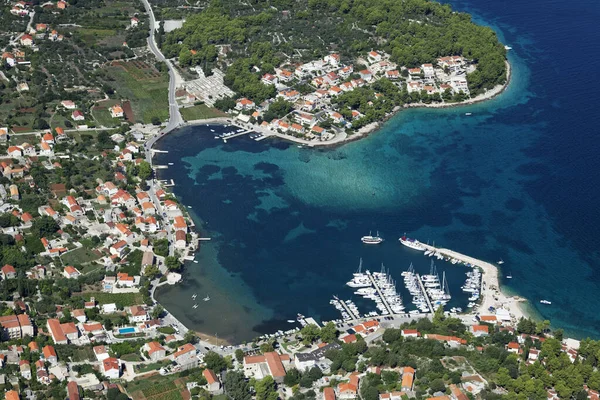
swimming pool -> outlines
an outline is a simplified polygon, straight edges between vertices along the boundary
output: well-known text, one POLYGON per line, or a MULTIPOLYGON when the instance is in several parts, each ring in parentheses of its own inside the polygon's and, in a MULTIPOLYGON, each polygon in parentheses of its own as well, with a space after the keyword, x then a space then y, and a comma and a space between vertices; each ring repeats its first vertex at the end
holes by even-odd
POLYGON ((129 327, 125 328, 119 328, 119 334, 125 334, 134 333, 136 332, 136 328, 132 327, 129 327))

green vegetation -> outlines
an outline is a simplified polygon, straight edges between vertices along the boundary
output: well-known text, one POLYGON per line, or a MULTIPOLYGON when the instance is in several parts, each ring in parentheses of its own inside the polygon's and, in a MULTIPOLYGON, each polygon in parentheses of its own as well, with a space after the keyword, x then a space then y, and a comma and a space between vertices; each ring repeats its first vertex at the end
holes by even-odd
POLYGON ((70 251, 62 255, 61 259, 64 265, 72 265, 77 266, 95 261, 101 257, 93 252, 89 249, 85 247, 83 247, 70 251))
POLYGON ((100 292, 87 292, 80 295, 88 301, 93 296, 100 305, 113 303, 117 304, 117 307, 121 309, 125 307, 144 303, 143 295, 140 293, 118 293, 116 294, 100 292))
POLYGON ((204 104, 194 105, 195 106, 180 109, 180 111, 184 120, 189 121, 201 119, 205 119, 221 117, 225 117, 228 115, 216 109, 208 107, 204 104))
POLYGON ((390 0, 371 2, 364 0, 349 2, 342 0, 310 0, 306 2, 277 1, 275 5, 271 3, 242 4, 232 0, 211 2, 207 10, 188 18, 182 27, 167 34, 161 47, 168 58, 178 56, 183 63, 191 65, 219 64, 212 50, 213 45, 229 44, 233 50, 227 55, 234 62, 226 71, 225 83, 239 94, 260 102, 271 95, 274 88, 260 82, 261 73, 270 72, 290 56, 295 61, 308 61, 324 56, 334 47, 346 59, 353 59, 373 49, 380 49, 391 55, 391 61, 409 67, 435 62, 439 56, 461 55, 477 64, 477 70, 468 75, 470 92, 475 95, 505 81, 505 50, 492 29, 474 24, 468 14, 453 12, 449 5, 425 0, 409 0, 401 2, 390 0), (274 32, 288 40, 273 41, 274 32), (276 10, 287 10, 285 15, 276 10), (253 70, 255 65, 260 71, 253 70))
POLYGON ((106 67, 107 76, 113 81, 108 83, 120 98, 128 99, 131 103, 135 121, 146 123, 151 123, 153 117, 157 117, 161 122, 168 118, 168 74, 165 72, 160 72, 146 64, 132 64, 135 63, 131 61, 126 63, 122 63, 117 66, 106 67))

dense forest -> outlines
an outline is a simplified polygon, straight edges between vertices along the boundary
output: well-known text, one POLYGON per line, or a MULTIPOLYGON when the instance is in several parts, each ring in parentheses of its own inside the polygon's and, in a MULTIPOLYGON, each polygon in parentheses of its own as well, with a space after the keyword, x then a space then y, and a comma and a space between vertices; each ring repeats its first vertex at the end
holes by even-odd
POLYGON ((434 61, 440 56, 461 55, 477 64, 477 69, 468 76, 470 91, 475 94, 505 81, 505 50, 492 29, 474 24, 468 14, 453 12, 449 6, 426 0, 385 0, 374 2, 363 0, 316 0, 300 1, 274 0, 263 2, 240 3, 236 0, 212 0, 203 11, 188 18, 182 27, 167 34, 162 42, 163 50, 168 57, 181 57, 187 65, 219 65, 215 46, 228 45, 227 63, 243 60, 247 62, 235 64, 238 76, 243 65, 246 72, 257 74, 268 71, 283 61, 307 61, 321 57, 332 51, 339 52, 347 62, 374 48, 391 54, 393 62, 410 67, 434 61), (256 65, 261 71, 249 69, 256 65))

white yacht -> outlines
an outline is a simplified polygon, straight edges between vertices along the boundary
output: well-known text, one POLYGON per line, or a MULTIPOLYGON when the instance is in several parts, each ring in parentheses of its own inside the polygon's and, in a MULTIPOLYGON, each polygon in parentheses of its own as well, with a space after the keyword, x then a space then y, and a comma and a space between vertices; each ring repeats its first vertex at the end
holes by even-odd
POLYGON ((377 232, 376 236, 372 236, 371 232, 370 231, 369 235, 365 236, 362 237, 361 240, 363 243, 368 244, 379 244, 383 242, 385 240, 379 236, 379 232, 377 232))
POLYGON ((401 244, 410 248, 420 251, 425 251, 426 249, 418 240, 406 237, 405 233, 399 240, 401 244))

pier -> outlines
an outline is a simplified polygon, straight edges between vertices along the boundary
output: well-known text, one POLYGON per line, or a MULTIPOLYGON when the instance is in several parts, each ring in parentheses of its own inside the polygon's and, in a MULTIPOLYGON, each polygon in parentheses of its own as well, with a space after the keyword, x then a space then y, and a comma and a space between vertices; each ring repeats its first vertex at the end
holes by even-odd
POLYGON ((434 313, 435 310, 434 310, 430 300, 429 295, 426 290, 426 289, 423 284, 419 274, 415 274, 420 287, 425 298, 429 309, 431 313, 434 313))
POLYGON ((154 165, 154 168, 157 169, 168 169, 168 166, 166 165, 154 165))
POLYGON ((169 152, 165 150, 151 149, 149 150, 153 153, 167 153, 169 152))
POLYGON ((337 298, 335 298, 336 301, 340 304, 341 304, 350 317, 350 321, 356 320, 360 318, 360 316, 358 316, 353 312, 351 311, 344 301, 337 298))
POLYGON ((393 315, 395 314, 392 310, 387 301, 380 288, 376 281, 373 277, 369 270, 368 272, 367 270, 367 275, 369 278, 373 286, 376 290, 386 309, 389 313, 389 315, 393 315))

